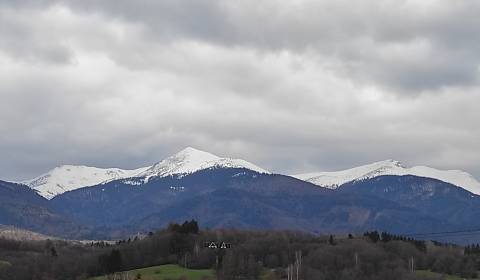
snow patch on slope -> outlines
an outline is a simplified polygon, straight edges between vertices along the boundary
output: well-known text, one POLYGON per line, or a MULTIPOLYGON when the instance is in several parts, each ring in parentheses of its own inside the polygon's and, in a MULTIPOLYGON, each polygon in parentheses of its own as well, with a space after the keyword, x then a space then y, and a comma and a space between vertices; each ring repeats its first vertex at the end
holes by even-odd
POLYGON ((400 162, 393 160, 388 160, 377 162, 370 164, 341 171, 331 172, 322 172, 293 175, 291 176, 326 188, 335 189, 347 182, 372 178, 384 175, 411 175, 436 179, 461 187, 475 194, 480 194, 480 182, 476 180, 473 176, 466 172, 459 170, 440 170, 425 166, 405 167, 400 162))

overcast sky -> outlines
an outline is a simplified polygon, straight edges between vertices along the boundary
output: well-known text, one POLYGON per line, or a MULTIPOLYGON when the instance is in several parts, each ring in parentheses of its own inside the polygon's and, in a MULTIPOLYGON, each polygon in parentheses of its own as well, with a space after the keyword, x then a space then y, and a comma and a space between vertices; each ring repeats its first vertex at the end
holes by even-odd
POLYGON ((409 1, 294 0, 290 1, 250 0, 234 1, 180 0, 170 1, 126 0, 18 1, 0 0, 0 180, 29 179, 61 164, 81 164, 90 166, 132 168, 151 164, 188 146, 225 156, 242 158, 275 172, 288 173, 335 170, 386 159, 396 159, 407 165, 427 165, 442 169, 464 169, 480 179, 480 35, 480 1, 421 0, 409 1))

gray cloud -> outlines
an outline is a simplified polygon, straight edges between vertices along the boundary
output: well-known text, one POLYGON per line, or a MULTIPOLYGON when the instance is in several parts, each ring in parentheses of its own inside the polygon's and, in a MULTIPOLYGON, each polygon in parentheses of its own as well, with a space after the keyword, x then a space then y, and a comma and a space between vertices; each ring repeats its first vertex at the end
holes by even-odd
POLYGON ((425 164, 440 168, 462 168, 480 177, 478 150, 480 141, 478 128, 480 92, 478 87, 479 41, 475 34, 480 22, 474 15, 479 5, 472 1, 424 1, 416 3, 409 1, 295 1, 288 3, 273 1, 4 1, 0 2, 0 133, 0 179, 19 179, 34 176, 56 165, 69 163, 130 168, 152 163, 186 146, 193 146, 222 155, 241 157, 278 172, 332 170, 389 158, 399 159, 408 164, 425 164))
POLYGON ((478 85, 478 50, 480 41, 476 36, 480 21, 475 13, 480 8, 480 4, 474 1, 461 1, 455 4, 444 1, 422 3, 411 1, 356 1, 299 1, 280 4, 276 1, 241 1, 172 1, 113 1, 69 1, 64 3, 84 13, 99 12, 109 16, 143 25, 148 31, 148 35, 160 40, 190 39, 228 46, 244 46, 266 51, 287 50, 301 52, 312 49, 322 61, 333 65, 336 71, 356 80, 410 93, 416 93, 426 90, 437 90, 445 86, 478 85))

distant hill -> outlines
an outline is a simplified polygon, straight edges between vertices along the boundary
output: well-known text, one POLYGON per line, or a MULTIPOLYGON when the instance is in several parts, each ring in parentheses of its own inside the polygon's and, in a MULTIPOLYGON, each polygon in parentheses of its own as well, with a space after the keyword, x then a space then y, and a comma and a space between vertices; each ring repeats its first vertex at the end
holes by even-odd
POLYGON ((0 238, 23 241, 32 240, 36 241, 40 240, 55 239, 55 237, 53 237, 45 235, 35 232, 26 230, 11 226, 8 226, 0 225, 0 238))

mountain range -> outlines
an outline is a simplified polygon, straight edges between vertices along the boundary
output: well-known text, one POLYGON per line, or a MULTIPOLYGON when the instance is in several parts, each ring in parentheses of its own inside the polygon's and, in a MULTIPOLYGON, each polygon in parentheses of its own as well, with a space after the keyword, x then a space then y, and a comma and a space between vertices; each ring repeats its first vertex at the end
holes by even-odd
POLYGON ((395 176, 409 175, 437 179, 463 188, 475 194, 480 194, 480 182, 476 180, 473 176, 466 172, 459 170, 440 170, 425 166, 406 167, 401 162, 393 160, 386 160, 349 169, 340 171, 309 173, 293 175, 293 177, 310 182, 319 186, 335 189, 344 184, 349 182, 367 179, 385 175, 397 175, 395 176))
POLYGON ((145 182, 154 177, 164 177, 172 175, 190 174, 196 171, 214 167, 233 168, 244 168, 262 173, 269 173, 269 172, 251 163, 240 159, 224 158, 219 157, 212 154, 189 147, 151 166, 143 167, 132 170, 128 170, 116 168, 102 168, 83 166, 64 165, 53 169, 48 172, 30 180, 25 180, 17 183, 26 185, 33 189, 46 198, 50 199, 62 193, 80 188, 109 182, 115 180, 127 178, 144 178, 145 182))
MULTIPOLYGON (((139 231, 148 231, 165 226, 172 221, 181 221, 194 218, 204 227, 229 227, 255 229, 289 229, 320 233, 336 233, 359 232, 376 229, 399 233, 435 232, 480 227, 480 222, 476 218, 480 212, 479 182, 464 171, 442 171, 427 167, 416 167, 408 168, 392 159, 338 172, 322 172, 289 176, 272 173, 244 160, 219 157, 209 153, 190 148, 186 149, 153 165, 132 170, 113 168, 105 169, 82 166, 64 166, 56 168, 36 178, 18 183, 0 182, 0 224, 10 225, 50 235, 72 238, 118 238, 139 231)), ((452 236, 448 239, 463 242, 468 239, 456 240, 452 236)), ((474 235, 468 240, 476 240, 474 235)))

